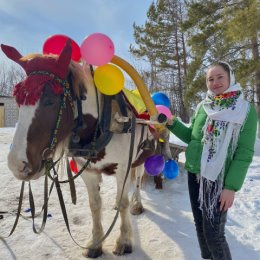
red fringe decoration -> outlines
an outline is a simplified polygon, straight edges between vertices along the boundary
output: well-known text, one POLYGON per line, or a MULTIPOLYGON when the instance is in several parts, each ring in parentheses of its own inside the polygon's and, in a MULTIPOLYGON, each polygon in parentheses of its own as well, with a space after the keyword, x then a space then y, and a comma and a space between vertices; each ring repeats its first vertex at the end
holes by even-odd
POLYGON ((22 105, 35 105, 36 103, 40 98, 43 91, 44 86, 48 83, 50 86, 52 90, 55 95, 59 95, 64 92, 63 91, 63 87, 59 83, 49 76, 47 75, 41 75, 37 74, 35 75, 31 75, 26 78, 26 79, 15 86, 13 94, 16 98, 16 102, 17 102, 19 106, 22 105))

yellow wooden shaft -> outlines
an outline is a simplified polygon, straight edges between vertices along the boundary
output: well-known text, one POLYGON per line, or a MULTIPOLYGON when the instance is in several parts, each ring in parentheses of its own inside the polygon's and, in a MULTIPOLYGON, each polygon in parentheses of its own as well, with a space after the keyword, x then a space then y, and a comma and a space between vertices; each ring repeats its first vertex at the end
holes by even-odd
POLYGON ((114 56, 111 62, 120 67, 131 77, 135 84, 143 100, 148 111, 148 112, 153 119, 156 119, 156 117, 158 114, 157 110, 153 101, 151 97, 147 87, 139 74, 128 62, 121 58, 115 55, 114 56))
MULTIPOLYGON (((134 68, 133 66, 123 59, 118 56, 114 55, 114 56, 111 62, 112 63, 120 67, 121 68, 131 77, 135 84, 143 100, 149 114, 152 120, 157 120, 158 114, 158 112, 154 103, 151 97, 147 87, 139 74, 134 68)), ((164 130, 165 130, 165 126, 156 124, 158 125, 155 125, 155 129, 160 133, 164 130)))

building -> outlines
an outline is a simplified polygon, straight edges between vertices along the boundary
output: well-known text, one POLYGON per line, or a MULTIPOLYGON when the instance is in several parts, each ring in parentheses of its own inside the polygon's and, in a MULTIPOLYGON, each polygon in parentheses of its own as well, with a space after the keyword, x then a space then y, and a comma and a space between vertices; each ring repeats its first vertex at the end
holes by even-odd
POLYGON ((18 119, 18 107, 16 103, 15 98, 11 96, 8 96, 0 95, 0 127, 14 127, 18 119))

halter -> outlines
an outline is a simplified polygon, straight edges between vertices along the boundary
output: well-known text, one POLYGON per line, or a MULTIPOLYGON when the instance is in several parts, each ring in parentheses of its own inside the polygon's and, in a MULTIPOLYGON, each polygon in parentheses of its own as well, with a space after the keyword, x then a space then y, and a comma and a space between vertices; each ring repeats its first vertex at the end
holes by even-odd
POLYGON ((66 106, 66 100, 68 99, 72 109, 74 108, 73 100, 71 94, 69 82, 65 79, 63 80, 59 77, 47 71, 33 71, 27 76, 36 75, 45 75, 50 77, 55 81, 59 83, 63 88, 63 95, 62 93, 58 116, 54 130, 52 134, 52 139, 50 143, 49 147, 45 148, 42 154, 42 158, 45 160, 53 157, 54 155, 54 149, 56 146, 58 141, 57 136, 61 121, 63 113, 63 110, 66 106))

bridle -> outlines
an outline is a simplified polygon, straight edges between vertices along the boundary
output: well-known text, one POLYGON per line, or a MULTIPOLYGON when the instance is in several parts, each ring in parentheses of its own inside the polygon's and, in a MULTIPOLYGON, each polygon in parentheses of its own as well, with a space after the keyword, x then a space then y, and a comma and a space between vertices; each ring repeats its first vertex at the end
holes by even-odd
POLYGON ((70 85, 67 79, 62 80, 61 78, 47 71, 33 71, 35 72, 31 72, 28 76, 35 75, 46 75, 52 78, 52 80, 57 82, 58 83, 63 87, 63 93, 61 94, 60 105, 59 111, 54 130, 53 129, 51 140, 49 146, 50 147, 45 148, 42 153, 42 158, 43 160, 47 160, 54 157, 54 151, 56 147, 58 142, 58 137, 57 139, 59 129, 63 114, 63 109, 66 108, 66 101, 68 100, 70 105, 73 111, 74 107, 73 100, 70 88, 70 85))

